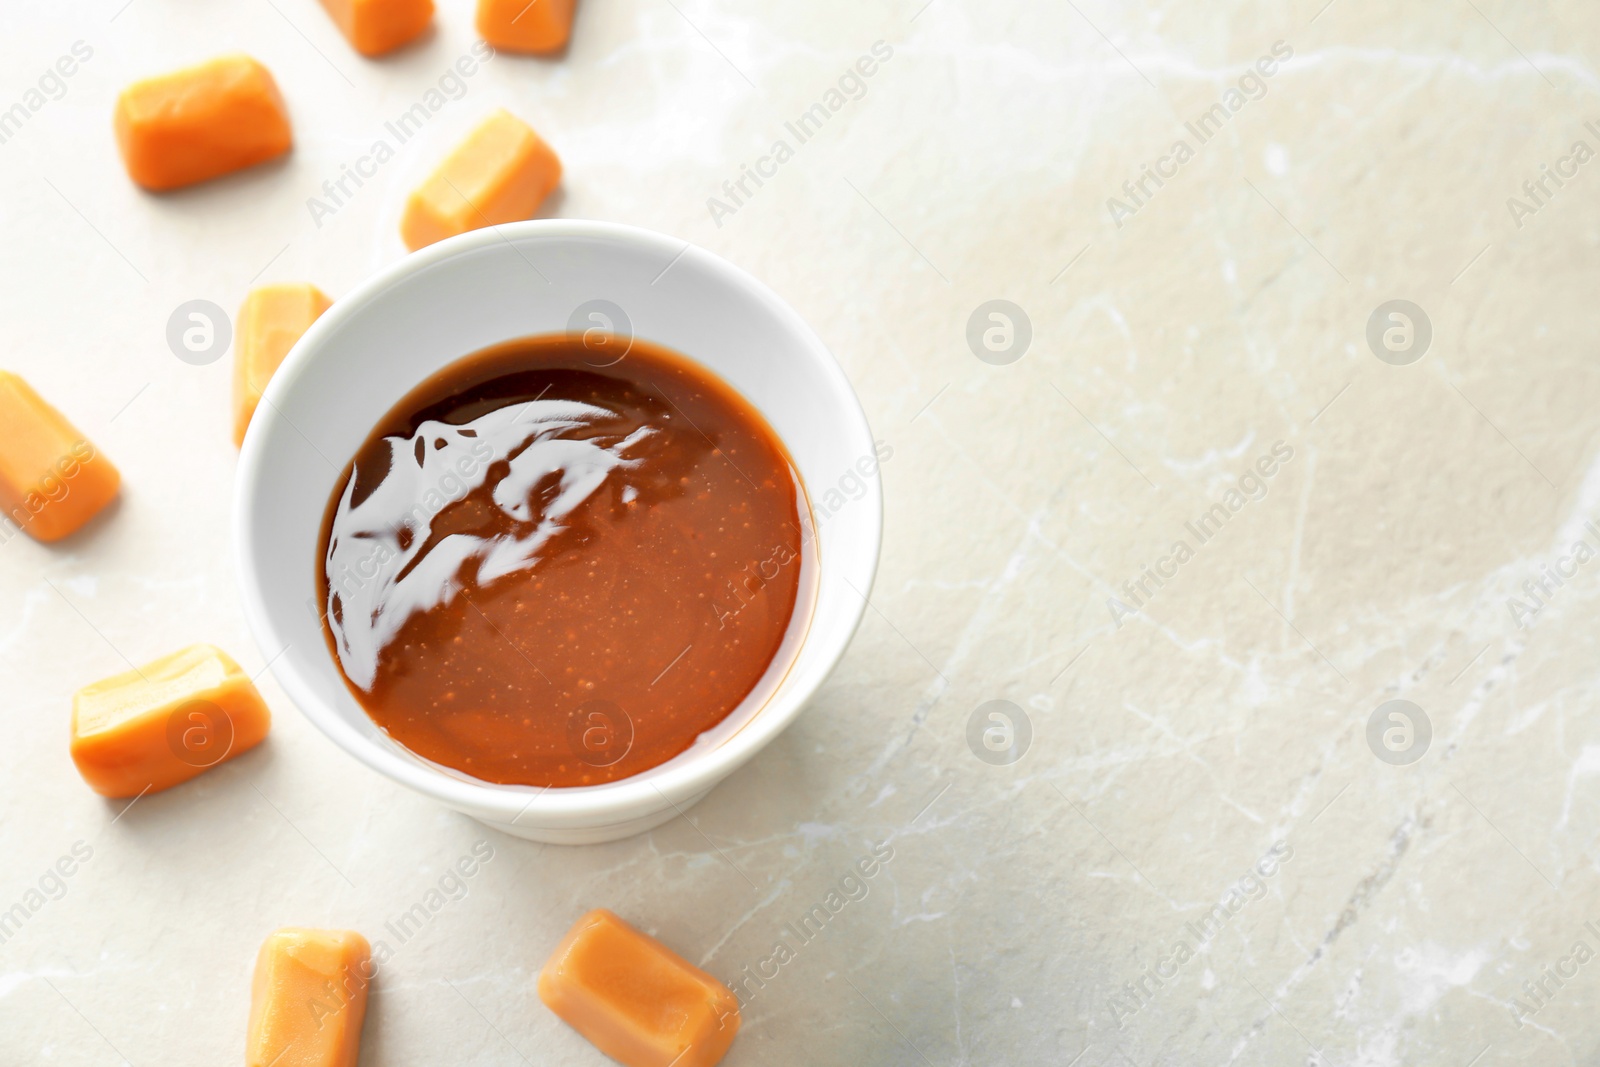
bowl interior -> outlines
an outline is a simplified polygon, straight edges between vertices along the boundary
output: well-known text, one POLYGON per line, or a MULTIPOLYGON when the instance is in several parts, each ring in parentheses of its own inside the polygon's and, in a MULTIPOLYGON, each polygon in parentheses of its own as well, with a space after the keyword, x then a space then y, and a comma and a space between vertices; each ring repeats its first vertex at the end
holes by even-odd
POLYGON ((274 673, 296 704, 337 743, 377 769, 459 808, 496 820, 522 814, 557 819, 614 815, 705 790, 787 725, 836 662, 860 619, 874 574, 881 531, 881 506, 873 441, 853 392, 831 355, 798 316, 764 286, 712 254, 663 235, 606 224, 552 221, 517 224, 463 235, 411 256, 338 302, 308 331, 273 378, 241 452, 235 530, 246 611, 274 673), (346 464, 381 416, 422 379, 462 356, 517 337, 560 332, 593 309, 621 330, 679 351, 720 375, 760 410, 786 445, 812 501, 816 534, 802 588, 812 589, 810 612, 797 610, 785 650, 751 698, 690 751, 648 772, 602 786, 548 790, 485 783, 420 760, 379 731, 346 689, 322 633, 317 608, 317 544, 325 507, 346 464))

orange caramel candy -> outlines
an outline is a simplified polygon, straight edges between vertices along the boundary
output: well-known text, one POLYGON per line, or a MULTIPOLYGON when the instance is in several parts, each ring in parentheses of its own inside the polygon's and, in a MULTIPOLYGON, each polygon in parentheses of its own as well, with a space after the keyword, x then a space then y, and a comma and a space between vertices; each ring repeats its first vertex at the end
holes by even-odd
POLYGON ((49 542, 65 538, 85 524, 118 494, 121 474, 62 414, 40 397, 20 376, 0 370, 0 544, 9 539, 18 527, 38 541, 49 542))
POLYGON ((476 27, 481 36, 496 48, 511 52, 534 54, 551 54, 565 47, 570 36, 575 0, 478 0, 476 27))
POLYGON ((401 223, 401 235, 408 248, 413 251, 448 237, 483 227, 528 219, 559 182, 563 171, 557 154, 525 123, 501 108, 474 130, 409 197, 401 223))
POLYGON ((603 1052, 626 1067, 711 1067, 723 1058, 739 1029, 740 1019, 736 996, 709 974, 692 965, 657 940, 639 932, 605 909, 597 909, 583 916, 565 936, 540 973, 538 995, 549 1008, 603 1052))
POLYGON ((270 712, 255 687, 235 661, 212 645, 196 644, 127 672, 110 677, 79 689, 73 699, 70 754, 81 775, 96 792, 109 797, 125 797, 163 790, 188 780, 260 743, 270 728, 270 712))
POLYGON ((315 320, 332 304, 316 286, 304 283, 285 283, 258 287, 248 294, 238 316, 233 386, 234 444, 240 447, 266 386, 289 351, 315 320))
POLYGON ((133 84, 118 97, 113 126, 129 177, 147 190, 166 191, 204 181, 272 159, 291 150, 292 134, 284 102, 272 75, 259 62, 245 55, 231 55, 133 84))
POLYGON ((373 974, 368 941, 357 932, 289 927, 274 931, 262 944, 254 974, 246 1053, 247 1067, 356 1067, 368 988, 373 974))
POLYGON ((434 11, 433 0, 321 0, 324 7, 355 50, 365 56, 374 57, 393 51, 420 36, 430 25, 434 11))

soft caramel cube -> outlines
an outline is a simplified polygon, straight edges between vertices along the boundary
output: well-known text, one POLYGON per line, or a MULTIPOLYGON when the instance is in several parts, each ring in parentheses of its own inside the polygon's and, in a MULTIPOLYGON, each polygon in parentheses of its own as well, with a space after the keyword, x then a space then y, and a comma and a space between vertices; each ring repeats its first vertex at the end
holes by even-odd
POLYGON ((711 1067, 723 1058, 740 1026, 737 1000, 730 990, 650 936, 638 932, 608 910, 598 909, 583 916, 562 940, 540 974, 537 993, 546 1005, 605 1054, 628 1067, 711 1067))
POLYGON ((250 292, 240 310, 237 322, 233 387, 234 443, 240 445, 266 386, 289 351, 311 324, 331 305, 331 301, 315 286, 303 283, 287 283, 260 287, 250 292))
POLYGON ((418 37, 427 29, 432 19, 434 8, 432 0, 322 0, 323 5, 354 49, 365 56, 378 56, 398 48, 418 37))
POLYGON ((0 370, 0 512, 0 544, 9 539, 18 527, 36 539, 47 542, 65 538, 86 523, 119 493, 120 473, 62 414, 41 398, 21 377, 0 370))
POLYGON ((196 644, 140 667, 81 688, 73 697, 71 756, 81 775, 96 792, 109 797, 137 796, 145 791, 159 791, 185 781, 257 745, 270 728, 270 712, 255 687, 235 661, 212 645, 196 644))
POLYGON ((476 27, 482 37, 498 49, 514 52, 537 54, 550 54, 566 47, 571 30, 575 0, 478 0, 476 27))
POLYGON ((528 125, 502 109, 497 111, 467 137, 409 198, 401 225, 402 237, 411 251, 473 229, 529 218, 560 180, 562 169, 557 155, 528 125))
POLYGON ((153 191, 170 190, 216 177, 280 156, 291 149, 292 135, 284 102, 272 75, 256 59, 235 54, 133 84, 119 96, 114 115, 115 132, 128 174, 138 185, 153 191))
POLYGON ((258 955, 253 981, 246 1056, 247 1067, 356 1067, 368 988, 373 974, 369 943, 357 932, 288 927, 276 931, 267 937, 258 955))

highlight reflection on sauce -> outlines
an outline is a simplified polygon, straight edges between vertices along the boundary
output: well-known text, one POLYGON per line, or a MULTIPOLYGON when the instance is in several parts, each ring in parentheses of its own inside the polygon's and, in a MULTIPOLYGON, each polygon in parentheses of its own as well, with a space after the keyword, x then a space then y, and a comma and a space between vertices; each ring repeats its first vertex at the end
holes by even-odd
POLYGON ((598 368, 579 340, 562 337, 515 341, 461 360, 419 386, 390 411, 361 448, 329 506, 319 575, 331 643, 351 690, 374 721, 417 754, 488 781, 551 786, 592 784, 632 775, 671 758, 728 715, 756 685, 778 651, 795 609, 802 551, 797 478, 780 443, 760 415, 724 383, 682 357, 636 340, 624 360, 598 368))

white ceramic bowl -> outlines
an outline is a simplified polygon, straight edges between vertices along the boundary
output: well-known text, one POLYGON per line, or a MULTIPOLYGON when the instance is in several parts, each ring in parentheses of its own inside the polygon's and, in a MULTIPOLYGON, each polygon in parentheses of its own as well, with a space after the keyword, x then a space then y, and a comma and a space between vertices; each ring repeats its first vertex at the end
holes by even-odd
POLYGON ((374 770, 507 833, 553 843, 588 843, 634 835, 678 815, 790 725, 840 658, 863 614, 881 542, 882 508, 873 439, 855 394, 835 360, 800 316, 764 285, 713 254, 664 235, 620 225, 564 220, 526 222, 471 232, 414 253, 336 302, 303 336, 271 381, 242 447, 235 500, 235 544, 246 617, 275 676, 299 709, 340 747, 374 770), (759 409, 787 446, 815 506, 824 499, 846 502, 817 523, 810 557, 812 600, 809 612, 798 609, 780 658, 749 700, 687 751, 650 771, 597 787, 546 789, 485 783, 421 759, 390 739, 361 709, 343 683, 316 616, 319 531, 326 505, 342 470, 382 415, 425 377, 471 352, 518 337, 562 332, 579 306, 598 298, 624 308, 634 335, 692 357, 719 375, 759 409))

